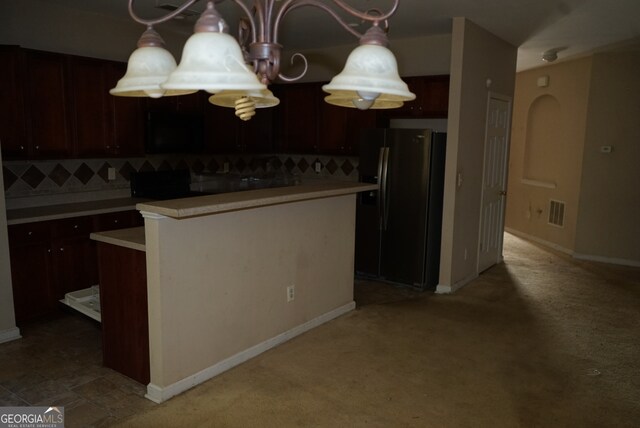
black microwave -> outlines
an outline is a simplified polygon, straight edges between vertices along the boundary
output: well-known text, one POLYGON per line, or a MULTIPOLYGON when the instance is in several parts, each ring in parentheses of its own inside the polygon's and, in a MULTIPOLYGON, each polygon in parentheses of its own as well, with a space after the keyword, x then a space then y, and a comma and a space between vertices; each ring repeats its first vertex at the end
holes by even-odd
POLYGON ((201 153, 203 149, 203 131, 204 123, 202 114, 171 112, 152 112, 147 112, 145 130, 145 152, 149 154, 172 153, 201 153))

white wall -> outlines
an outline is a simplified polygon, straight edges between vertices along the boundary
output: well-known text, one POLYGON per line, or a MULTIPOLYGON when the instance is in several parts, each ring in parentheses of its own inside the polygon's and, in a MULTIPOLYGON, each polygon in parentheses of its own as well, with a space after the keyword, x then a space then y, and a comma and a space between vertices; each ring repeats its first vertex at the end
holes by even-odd
POLYGON ((581 257, 629 265, 640 266, 640 62, 640 51, 595 54, 593 60, 586 126, 584 134, 584 154, 582 158, 582 176, 580 186, 580 198, 575 245, 576 257, 581 257), (601 153, 600 148, 609 144, 613 149, 610 154, 601 153))
POLYGON ((346 195, 263 207, 183 219, 145 217, 149 319, 151 385, 148 396, 155 401, 161 401, 219 372, 221 367, 231 368, 228 358, 237 363, 248 352, 276 343, 283 334, 292 337, 294 331, 333 312, 352 308, 353 294, 355 211, 355 195, 346 195), (287 303, 286 292, 289 285, 295 285, 295 299, 287 303))
POLYGON ((487 78, 492 80, 490 91, 513 98, 515 78, 517 48, 498 38, 465 18, 454 18, 453 28, 447 150, 440 275, 437 292, 452 292, 478 275, 478 242, 486 120, 489 90, 486 85, 487 78), (457 186, 457 174, 462 174, 463 180, 461 186, 457 186))
POLYGON ((513 115, 506 216, 506 227, 510 230, 545 242, 566 252, 571 252, 574 246, 582 170, 582 163, 592 63, 592 59, 588 57, 517 73, 513 115), (549 203, 551 199, 565 202, 565 215, 563 227, 548 224, 549 203), (537 86, 537 79, 547 76, 549 85, 542 87, 537 86))
MULTIPOLYGON (((3 176, 0 173, 0 343, 10 340, 20 338, 20 330, 16 328, 14 311, 9 252, 7 231, 6 208, 5 204, 3 176)), ((0 165, 3 158, 0 153, 0 165)))

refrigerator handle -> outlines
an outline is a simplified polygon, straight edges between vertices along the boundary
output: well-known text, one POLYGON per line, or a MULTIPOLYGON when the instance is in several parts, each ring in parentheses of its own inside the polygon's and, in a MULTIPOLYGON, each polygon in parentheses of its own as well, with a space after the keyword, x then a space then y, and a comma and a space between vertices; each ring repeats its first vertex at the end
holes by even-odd
POLYGON ((388 210, 388 192, 387 194, 388 178, 389 148, 385 147, 384 149, 382 165, 381 192, 381 210, 380 208, 381 215, 380 219, 381 223, 381 230, 387 230, 388 210))
POLYGON ((381 230, 383 226, 382 217, 383 219, 383 206, 384 208, 383 199, 382 187, 383 183, 383 171, 385 155, 385 147, 381 147, 379 153, 378 169, 377 173, 378 195, 377 202, 379 226, 381 230))

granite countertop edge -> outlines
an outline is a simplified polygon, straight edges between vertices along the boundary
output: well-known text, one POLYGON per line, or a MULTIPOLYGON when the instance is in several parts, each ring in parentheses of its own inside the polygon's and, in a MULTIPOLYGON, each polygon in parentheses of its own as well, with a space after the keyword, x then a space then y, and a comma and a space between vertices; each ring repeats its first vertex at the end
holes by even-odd
POLYGON ((353 194, 359 192, 377 190, 377 184, 354 182, 326 181, 322 181, 305 183, 294 186, 270 188, 228 193, 213 195, 137 204, 136 207, 140 212, 156 214, 177 219, 234 211, 272 205, 353 194))
POLYGON ((7 210, 7 225, 14 225, 42 221, 55 220, 76 217, 124 211, 130 210, 134 210, 137 203, 149 201, 148 199, 124 197, 126 198, 120 198, 70 203, 14 209, 7 210))
POLYGON ((146 251, 145 228, 142 226, 139 227, 129 228, 100 232, 94 232, 90 234, 90 239, 101 242, 144 252, 146 251))

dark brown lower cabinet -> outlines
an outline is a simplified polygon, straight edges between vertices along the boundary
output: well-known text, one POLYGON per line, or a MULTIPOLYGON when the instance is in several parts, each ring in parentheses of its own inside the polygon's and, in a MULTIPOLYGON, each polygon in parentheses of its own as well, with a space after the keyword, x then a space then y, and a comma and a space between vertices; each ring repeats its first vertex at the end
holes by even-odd
POLYGON ((95 242, 90 240, 89 236, 91 232, 139 226, 144 224, 142 217, 138 211, 130 210, 91 216, 82 216, 64 219, 12 225, 8 227, 11 270, 16 320, 18 324, 55 314, 61 306, 59 302, 68 292, 88 288, 98 283, 97 254, 95 242))
POLYGON ((113 369, 145 385, 149 383, 150 376, 149 359, 149 342, 147 308, 147 285, 145 252, 100 242, 98 242, 98 257, 103 345, 103 362, 105 366, 113 369))

